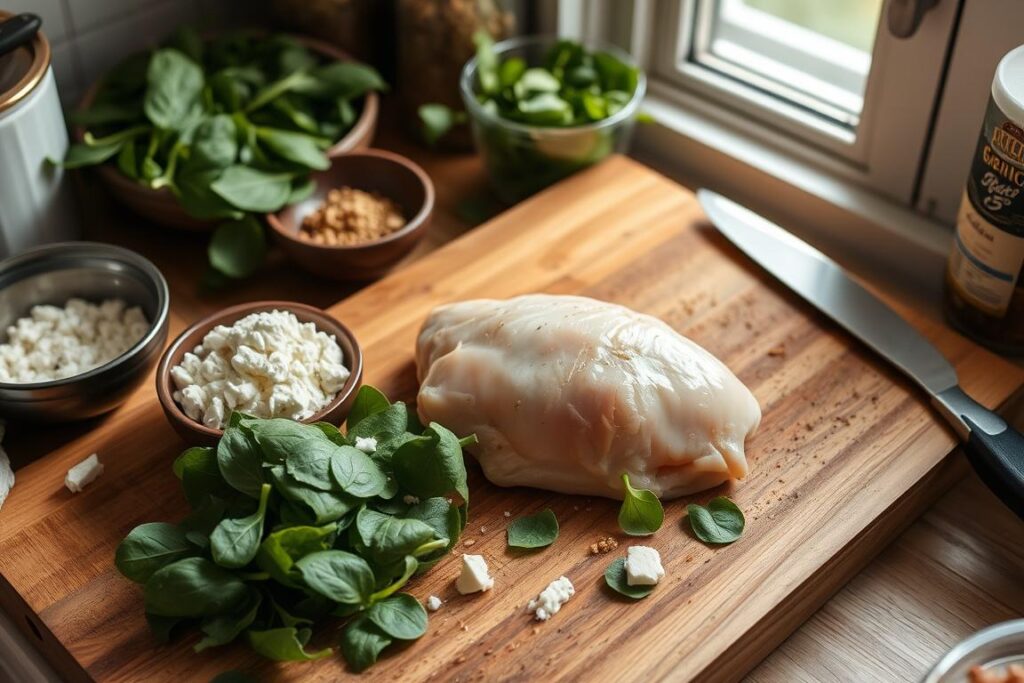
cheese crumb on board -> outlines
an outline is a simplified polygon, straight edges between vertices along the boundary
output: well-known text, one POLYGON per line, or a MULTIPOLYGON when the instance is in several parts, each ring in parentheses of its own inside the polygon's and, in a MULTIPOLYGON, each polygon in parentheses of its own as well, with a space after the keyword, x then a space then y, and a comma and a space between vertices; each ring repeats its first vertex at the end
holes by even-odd
POLYGON ((549 584, 535 599, 530 601, 527 606, 527 611, 533 612, 537 620, 545 621, 558 612, 561 608, 575 593, 574 587, 568 578, 562 576, 549 584))
POLYGON ((356 449, 368 454, 371 454, 375 452, 377 447, 377 440, 373 437, 360 437, 356 436, 354 446, 356 449))
POLYGON ((625 563, 628 586, 656 586, 665 575, 665 571, 661 563, 660 554, 653 548, 642 546, 632 546, 627 549, 627 557, 625 563))
POLYGON ((343 364, 343 352, 334 337, 318 330, 313 323, 302 323, 290 311, 274 310, 249 314, 230 326, 220 325, 211 330, 192 353, 186 353, 181 363, 170 370, 176 388, 173 397, 189 418, 215 429, 222 429, 234 410, 259 418, 283 417, 303 421, 328 404, 344 386, 351 372, 343 364))
POLYGON ((74 493, 81 492, 85 486, 97 479, 104 471, 104 466, 99 462, 97 454, 93 453, 84 460, 68 470, 64 483, 67 488, 74 493))
POLYGON ((33 306, 27 317, 20 318, 6 330, 6 342, 0 345, 0 382, 31 383, 57 380, 81 374, 110 362, 135 345, 150 330, 150 325, 140 307, 127 307, 124 301, 112 299, 97 305, 78 298, 71 298, 63 306, 43 305, 33 306))
POLYGON ((494 581, 490 574, 485 559, 480 555, 463 554, 461 572, 456 582, 456 587, 459 593, 463 595, 490 590, 494 586, 494 581))
MULTIPOLYGON (((15 476, 11 467, 9 459, 5 451, 0 446, 0 507, 1 509, 15 482, 15 476)), ((6 424, 0 419, 0 442, 2 442, 5 432, 6 424)))
POLYGON ((420 503, 420 499, 413 495, 403 495, 403 503, 410 505, 416 505, 420 503))
POLYGON ((438 611, 444 602, 437 596, 432 595, 427 598, 426 604, 426 608, 430 611, 438 611))

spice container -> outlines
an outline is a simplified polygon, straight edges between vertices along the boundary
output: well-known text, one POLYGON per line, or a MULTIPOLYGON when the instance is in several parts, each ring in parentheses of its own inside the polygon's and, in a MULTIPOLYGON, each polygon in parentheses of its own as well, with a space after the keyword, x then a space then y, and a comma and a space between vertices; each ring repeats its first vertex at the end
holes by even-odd
POLYGON ((1024 282, 1020 276, 1024 267, 1024 45, 1008 53, 997 66, 988 106, 958 216, 955 237, 946 275, 945 308, 950 321, 964 333, 993 348, 1012 353, 1024 352, 1024 282))
MULTIPOLYGON (((64 171, 48 163, 46 159, 63 159, 69 143, 53 71, 49 43, 39 31, 33 38, 10 51, 0 55, 0 184, 0 257, 14 255, 38 245, 78 238, 79 228, 70 190, 64 178, 64 171)), ((9 19, 11 14, 0 10, 0 22, 9 19)))
MULTIPOLYGON (((398 86, 403 118, 409 128, 418 133, 420 127, 418 109, 422 104, 439 103, 458 111, 463 107, 459 89, 459 79, 463 66, 475 54, 474 33, 484 31, 497 41, 512 35, 515 16, 496 0, 398 0, 398 86)), ((447 147, 469 150, 473 143, 466 126, 459 126, 444 136, 440 142, 447 147)))

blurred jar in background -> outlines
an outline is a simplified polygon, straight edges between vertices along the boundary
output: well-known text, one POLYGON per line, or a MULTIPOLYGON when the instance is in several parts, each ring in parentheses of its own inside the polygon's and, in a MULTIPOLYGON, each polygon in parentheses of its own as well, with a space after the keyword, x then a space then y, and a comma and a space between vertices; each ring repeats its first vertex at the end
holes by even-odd
POLYGON ((276 18, 289 30, 295 30, 326 41, 359 60, 372 63, 377 63, 376 46, 370 42, 375 33, 371 29, 379 0, 271 0, 271 8, 276 18))
MULTIPOLYGON (((403 126, 419 138, 420 126, 418 110, 422 104, 439 103, 456 110, 464 109, 458 87, 462 67, 475 53, 474 34, 479 30, 486 31, 497 42, 512 35, 515 29, 515 16, 509 3, 496 0, 399 0, 397 8, 398 46, 397 90, 399 94, 403 126)), ((472 148, 472 137, 467 125, 459 125, 438 142, 445 148, 467 150, 472 148)))

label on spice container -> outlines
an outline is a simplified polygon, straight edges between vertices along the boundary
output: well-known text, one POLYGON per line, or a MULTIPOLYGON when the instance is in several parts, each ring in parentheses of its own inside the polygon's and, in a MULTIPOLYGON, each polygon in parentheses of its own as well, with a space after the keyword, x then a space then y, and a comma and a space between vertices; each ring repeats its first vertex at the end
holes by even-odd
POLYGON ((1024 129, 1021 124, 1010 120, 994 101, 990 99, 978 145, 958 215, 954 246, 949 262, 949 279, 960 295, 974 306, 994 316, 1005 315, 1024 261, 1024 129))

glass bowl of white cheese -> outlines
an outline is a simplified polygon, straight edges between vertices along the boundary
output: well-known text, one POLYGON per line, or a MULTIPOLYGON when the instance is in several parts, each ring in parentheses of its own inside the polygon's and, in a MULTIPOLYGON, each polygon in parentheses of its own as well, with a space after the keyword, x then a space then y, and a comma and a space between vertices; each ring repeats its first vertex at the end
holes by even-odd
POLYGON ((281 417, 308 423, 323 421, 338 425, 346 418, 361 382, 363 365, 361 349, 350 329, 321 309, 299 303, 279 301, 259 301, 231 307, 195 322, 168 347, 161 359, 156 374, 157 396, 172 427, 189 443, 212 444, 219 440, 234 411, 262 418, 281 417))
POLYGON ((167 284, 158 269, 148 260, 133 251, 111 245, 86 242, 63 242, 36 248, 0 262, 0 417, 48 422, 71 421, 103 414, 122 404, 147 377, 167 339, 169 299, 167 284))

